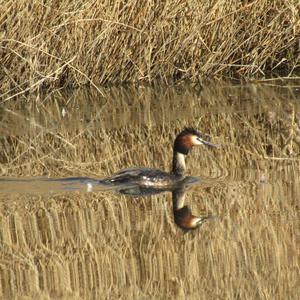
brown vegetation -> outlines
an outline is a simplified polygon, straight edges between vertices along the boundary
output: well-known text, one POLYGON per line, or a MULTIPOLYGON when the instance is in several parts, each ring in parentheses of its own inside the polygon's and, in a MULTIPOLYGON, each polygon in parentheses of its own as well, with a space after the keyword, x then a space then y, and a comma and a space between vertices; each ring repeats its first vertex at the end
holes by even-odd
POLYGON ((268 72, 284 70, 288 76, 299 68, 299 36, 300 28, 299 15, 299 0, 265 0, 243 1, 239 0, 221 1, 194 0, 188 1, 111 1, 107 0, 87 1, 68 0, 58 1, 37 1, 33 2, 8 0, 0 3, 0 92, 5 100, 8 93, 12 95, 51 86, 76 86, 84 84, 101 84, 123 82, 153 81, 158 78, 164 81, 189 78, 196 80, 203 77, 220 76, 233 76, 264 77, 268 72))

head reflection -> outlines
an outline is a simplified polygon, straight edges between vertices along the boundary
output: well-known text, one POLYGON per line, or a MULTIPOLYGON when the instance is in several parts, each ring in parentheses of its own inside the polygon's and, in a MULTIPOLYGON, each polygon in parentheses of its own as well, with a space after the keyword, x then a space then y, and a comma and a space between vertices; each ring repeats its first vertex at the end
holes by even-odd
POLYGON ((197 216, 193 215, 191 210, 189 206, 185 204, 185 199, 186 191, 184 187, 180 187, 180 188, 173 190, 172 193, 173 211, 175 224, 179 227, 185 231, 193 230, 200 227, 200 226, 208 220, 215 217, 211 216, 197 216))

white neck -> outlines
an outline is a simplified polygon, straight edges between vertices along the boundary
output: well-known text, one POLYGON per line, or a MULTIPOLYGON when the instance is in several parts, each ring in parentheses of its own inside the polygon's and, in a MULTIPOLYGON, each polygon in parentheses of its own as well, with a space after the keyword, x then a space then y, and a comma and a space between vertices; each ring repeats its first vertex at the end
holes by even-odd
POLYGON ((186 168, 185 159, 185 155, 181 153, 175 151, 173 155, 173 162, 172 171, 174 174, 183 176, 185 172, 186 168))

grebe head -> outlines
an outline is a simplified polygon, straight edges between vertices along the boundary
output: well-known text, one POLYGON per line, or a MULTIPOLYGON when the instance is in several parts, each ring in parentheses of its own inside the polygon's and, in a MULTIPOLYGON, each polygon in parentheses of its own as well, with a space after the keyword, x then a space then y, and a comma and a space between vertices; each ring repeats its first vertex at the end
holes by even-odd
POLYGON ((192 128, 184 128, 184 130, 179 133, 176 138, 174 144, 174 150, 185 155, 187 155, 189 152, 193 147, 193 146, 204 145, 212 147, 218 147, 218 145, 209 142, 203 139, 207 137, 207 136, 197 131, 196 129, 192 128))

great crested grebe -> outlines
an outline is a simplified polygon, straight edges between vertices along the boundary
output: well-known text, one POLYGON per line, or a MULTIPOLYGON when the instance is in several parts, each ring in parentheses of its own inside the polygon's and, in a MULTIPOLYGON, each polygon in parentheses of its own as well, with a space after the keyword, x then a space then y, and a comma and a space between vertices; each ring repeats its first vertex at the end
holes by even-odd
POLYGON ((185 172, 186 168, 185 161, 185 157, 191 150, 195 146, 204 145, 212 147, 217 147, 219 146, 204 140, 205 135, 202 134, 193 128, 184 128, 176 137, 174 142, 172 168, 171 172, 167 172, 152 168, 138 167, 129 168, 121 170, 115 173, 110 177, 101 180, 101 183, 108 184, 134 184, 142 186, 162 188, 174 186, 185 179, 185 172))

